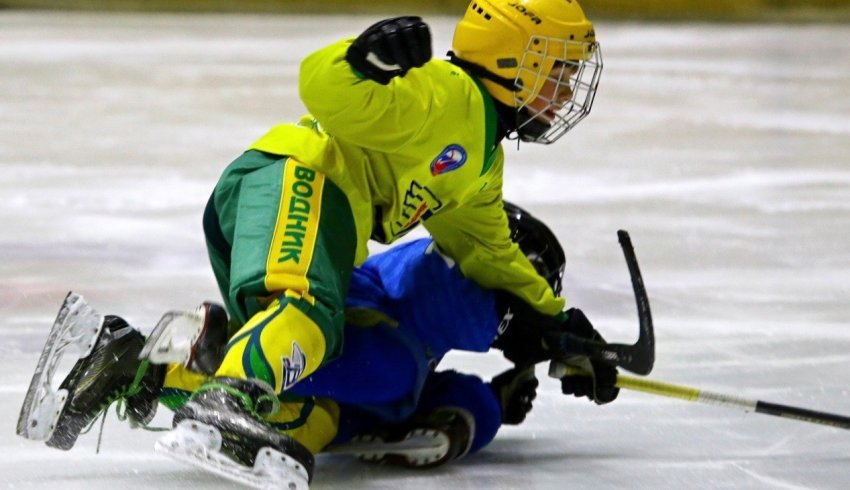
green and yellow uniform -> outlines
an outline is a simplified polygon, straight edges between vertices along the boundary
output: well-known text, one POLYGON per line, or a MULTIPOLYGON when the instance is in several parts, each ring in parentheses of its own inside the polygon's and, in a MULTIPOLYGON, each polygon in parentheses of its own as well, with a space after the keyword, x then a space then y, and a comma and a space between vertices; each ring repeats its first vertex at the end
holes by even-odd
POLYGON ((357 229, 356 263, 361 263, 368 254, 366 243, 370 237, 389 244, 421 221, 445 253, 458 262, 463 273, 485 287, 508 289, 544 313, 557 314, 563 309, 563 300, 555 296, 510 238, 501 202, 504 155, 496 140, 496 113, 492 99, 476 80, 448 61, 434 60, 385 86, 357 77, 343 57, 351 41, 342 41, 316 52, 303 61, 300 77, 300 96, 313 115, 304 117, 299 125, 278 125, 253 145, 252 149, 279 155, 290 155, 327 176, 348 197, 357 229), (467 158, 457 169, 435 174, 431 166, 436 158, 453 145, 462 148, 467 158))
POLYGON ((233 337, 218 376, 261 378, 281 392, 339 354, 342 348, 343 304, 352 267, 367 259, 369 238, 389 244, 422 222, 443 252, 457 262, 462 273, 484 287, 506 289, 544 313, 558 314, 564 306, 510 238, 502 203, 503 153, 498 141, 494 102, 479 82, 448 61, 433 60, 384 86, 358 76, 344 58, 351 39, 324 48, 304 59, 300 74, 300 96, 311 113, 296 124, 276 125, 225 170, 206 209, 205 227, 213 268, 231 315, 243 326, 233 337))

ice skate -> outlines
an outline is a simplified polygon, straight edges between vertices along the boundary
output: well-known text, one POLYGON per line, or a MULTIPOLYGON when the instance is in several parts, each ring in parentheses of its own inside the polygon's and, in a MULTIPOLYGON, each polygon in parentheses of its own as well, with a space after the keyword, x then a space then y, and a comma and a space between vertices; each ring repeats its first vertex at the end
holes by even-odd
POLYGON ((354 454, 364 461, 397 465, 412 468, 432 468, 462 457, 468 453, 472 443, 474 432, 474 418, 465 410, 453 407, 437 409, 424 418, 416 419, 409 423, 377 430, 357 437, 350 443, 334 447, 331 452, 354 454))
POLYGON ((165 314, 150 334, 139 356, 155 364, 181 363, 193 371, 213 376, 223 358, 228 336, 227 327, 228 321, 227 314, 222 306, 205 301, 195 312, 172 311, 165 314))
POLYGON ((154 417, 157 397, 165 370, 139 361, 138 356, 144 344, 144 336, 117 316, 102 316, 89 306, 81 296, 71 292, 66 298, 50 332, 22 407, 17 428, 17 434, 32 440, 44 440, 48 446, 68 450, 74 445, 82 430, 115 401, 124 400, 128 419, 134 424, 145 425, 154 417), (79 358, 56 389, 52 384, 61 360, 68 351, 79 358))
POLYGON ((312 477, 314 456, 300 443, 263 422, 263 418, 274 411, 279 401, 268 385, 256 380, 243 380, 228 378, 216 378, 200 388, 189 402, 175 413, 174 429, 156 444, 157 451, 210 472, 254 488, 269 489, 306 490, 312 477))

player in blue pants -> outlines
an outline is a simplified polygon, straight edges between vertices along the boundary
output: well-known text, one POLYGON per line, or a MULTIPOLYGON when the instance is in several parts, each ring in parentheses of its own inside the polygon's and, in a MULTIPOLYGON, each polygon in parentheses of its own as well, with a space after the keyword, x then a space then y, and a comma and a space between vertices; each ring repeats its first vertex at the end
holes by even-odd
POLYGON ((492 440, 502 420, 500 404, 489 385, 477 377, 452 371, 434 371, 434 367, 452 349, 486 353, 495 338, 500 320, 495 305, 494 295, 463 277, 455 266, 437 251, 430 239, 422 239, 401 245, 366 262, 354 275, 346 306, 360 324, 355 326, 350 320, 346 326, 346 348, 343 355, 292 388, 292 393, 333 399, 340 405, 340 427, 335 443, 344 442, 356 436, 397 426, 399 434, 380 434, 397 439, 420 427, 407 427, 412 419, 426 426, 444 421, 424 421, 433 411, 453 406, 453 413, 442 413, 450 418, 459 417, 454 428, 457 447, 430 462, 411 460, 408 465, 423 466, 440 463, 443 457, 450 459, 481 448, 492 440))
MULTIPOLYGON (((362 440, 400 441, 423 432, 451 440, 448 451, 428 456, 363 452, 364 457, 416 467, 431 467, 480 449, 492 441, 502 423, 520 424, 531 407, 537 385, 532 362, 517 357, 516 349, 523 349, 521 341, 506 349, 521 365, 506 371, 487 384, 476 375, 434 370, 448 350, 487 352, 507 330, 512 319, 522 313, 509 310, 510 303, 501 293, 483 289, 464 277, 451 260, 441 254, 431 239, 419 239, 373 257, 355 271, 347 300, 346 348, 342 356, 293 387, 293 393, 334 399, 340 406, 340 424, 335 443, 362 440)), ((563 249, 547 226, 515 205, 505 204, 514 239, 558 295, 565 263, 563 249)), ((604 402, 613 400, 617 393, 610 378, 616 374, 614 368, 597 365, 597 395, 584 377, 564 380, 564 390, 604 402)), ((516 324, 512 330, 532 329, 527 325, 516 324)))

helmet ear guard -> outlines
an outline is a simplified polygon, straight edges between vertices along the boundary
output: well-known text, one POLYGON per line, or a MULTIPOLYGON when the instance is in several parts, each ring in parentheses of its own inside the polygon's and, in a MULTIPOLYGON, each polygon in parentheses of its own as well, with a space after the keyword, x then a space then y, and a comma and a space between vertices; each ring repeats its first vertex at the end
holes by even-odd
POLYGON ((496 84, 512 92, 521 90, 521 87, 516 84, 521 82, 521 80, 505 78, 495 74, 480 66, 457 57, 453 51, 448 51, 447 55, 451 63, 461 68, 480 79, 486 80, 496 84))

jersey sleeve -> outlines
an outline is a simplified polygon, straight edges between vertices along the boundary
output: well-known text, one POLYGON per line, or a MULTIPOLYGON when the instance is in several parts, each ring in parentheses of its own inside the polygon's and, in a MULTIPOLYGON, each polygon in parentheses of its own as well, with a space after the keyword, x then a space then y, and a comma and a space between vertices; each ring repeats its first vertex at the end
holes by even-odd
POLYGON ((345 59, 345 55, 353 40, 347 39, 330 45, 306 57, 301 64, 299 78, 300 97, 309 111, 329 133, 342 140, 352 141, 365 148, 385 152, 395 152, 414 139, 422 129, 432 109, 435 92, 432 80, 428 73, 430 63, 409 72, 403 77, 396 77, 387 86, 358 76, 345 59))
POLYGON ((463 274, 484 288, 505 290, 520 298, 542 313, 554 315, 562 311, 565 303, 563 299, 555 296, 550 286, 511 239, 506 215, 503 208, 501 189, 501 176, 495 181, 491 181, 488 188, 476 195, 472 201, 454 210, 433 215, 425 224, 441 251, 457 262, 463 274))

